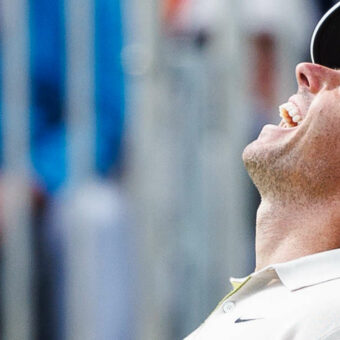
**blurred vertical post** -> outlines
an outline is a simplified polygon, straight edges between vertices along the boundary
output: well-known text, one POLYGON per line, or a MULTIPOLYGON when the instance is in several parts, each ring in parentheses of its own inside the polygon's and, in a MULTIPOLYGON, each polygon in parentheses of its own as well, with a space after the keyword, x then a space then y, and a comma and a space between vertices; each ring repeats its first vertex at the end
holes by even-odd
POLYGON ((24 0, 3 0, 0 4, 2 25, 3 73, 3 109, 4 181, 3 194, 4 234, 4 242, 3 246, 4 256, 4 339, 9 340, 17 339, 29 340, 34 338, 33 327, 32 278, 33 267, 31 243, 30 222, 29 153, 29 67, 29 45, 28 2, 24 0))
POLYGON ((94 97, 94 0, 87 0, 83 1, 73 0, 65 1, 65 21, 66 51, 66 99, 67 127, 69 139, 69 183, 75 184, 83 181, 93 174, 95 154, 94 149, 95 114, 94 97))
POLYGON ((157 243, 157 235, 155 231, 161 211, 154 213, 154 196, 159 191, 159 180, 157 171, 158 165, 157 161, 158 149, 154 147, 158 124, 159 104, 164 102, 163 85, 159 78, 157 68, 159 60, 160 24, 159 11, 160 1, 156 0, 141 1, 137 0, 126 0, 122 2, 123 7, 125 46, 123 53, 123 61, 128 79, 128 100, 126 104, 127 116, 129 121, 127 122, 129 139, 131 144, 130 157, 131 167, 129 171, 128 187, 134 197, 138 222, 142 229, 139 239, 141 250, 138 266, 148 268, 148 275, 142 275, 139 283, 141 295, 138 304, 140 308, 138 312, 138 339, 166 339, 164 329, 170 324, 169 319, 165 320, 164 315, 164 304, 160 296, 159 289, 167 289, 157 283, 163 279, 163 269, 160 265, 161 257, 158 251, 162 246, 161 242, 157 243))
POLYGON ((245 172, 242 168, 241 153, 247 138, 246 133, 247 111, 244 102, 245 98, 244 81, 246 56, 243 52, 240 13, 240 6, 236 0, 220 1, 223 14, 223 25, 207 44, 199 46, 193 36, 188 34, 182 38, 160 36, 161 29, 158 6, 161 2, 129 0, 126 9, 126 26, 130 41, 125 49, 126 69, 130 77, 130 142, 132 146, 130 184, 135 200, 143 231, 140 238, 143 250, 141 263, 153 273, 141 279, 143 294, 141 304, 149 313, 140 313, 141 339, 171 339, 183 337, 200 324, 224 294, 228 276, 248 274, 249 264, 249 218, 245 212, 246 200, 246 187, 245 172))
MULTIPOLYGON (((79 188, 94 174, 95 156, 94 144, 95 140, 94 74, 94 0, 79 1, 75 0, 67 0, 65 4, 66 65, 66 105, 68 140, 69 149, 68 154, 69 165, 68 192, 71 202, 76 198, 79 188)), ((95 275, 92 271, 95 266, 90 261, 94 253, 93 246, 93 226, 83 222, 81 217, 69 212, 66 234, 66 327, 66 339, 76 339, 89 340, 95 338, 95 318, 93 304, 93 297, 88 293, 93 291, 93 279, 95 275)))
POLYGON ((252 269, 252 262, 251 257, 254 255, 249 253, 249 247, 253 247, 250 228, 253 223, 247 213, 248 209, 248 185, 246 172, 243 165, 242 158, 242 153, 244 148, 248 142, 248 128, 247 124, 250 114, 248 105, 249 99, 246 92, 247 86, 246 82, 247 60, 246 40, 242 30, 242 6, 238 0, 229 0, 227 9, 231 14, 226 21, 226 36, 229 43, 224 45, 225 51, 225 55, 228 56, 228 61, 225 65, 224 81, 227 86, 224 106, 228 113, 228 123, 227 127, 228 139, 225 146, 227 153, 227 175, 225 181, 227 185, 225 189, 229 198, 227 202, 227 226, 224 235, 228 241, 226 262, 229 270, 229 276, 245 276, 252 269))

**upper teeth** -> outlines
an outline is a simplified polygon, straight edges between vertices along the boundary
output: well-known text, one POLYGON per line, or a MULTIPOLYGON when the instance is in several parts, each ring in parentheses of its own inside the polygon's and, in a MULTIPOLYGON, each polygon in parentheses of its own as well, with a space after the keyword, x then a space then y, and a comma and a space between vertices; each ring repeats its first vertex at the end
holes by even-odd
POLYGON ((300 115, 296 114, 297 115, 292 116, 293 122, 300 123, 298 122, 302 121, 302 119, 300 115))
POLYGON ((280 115, 283 119, 285 124, 283 125, 286 127, 293 127, 297 125, 302 124, 301 123, 303 119, 299 113, 298 109, 297 108, 293 103, 289 102, 283 104, 279 107, 280 115))

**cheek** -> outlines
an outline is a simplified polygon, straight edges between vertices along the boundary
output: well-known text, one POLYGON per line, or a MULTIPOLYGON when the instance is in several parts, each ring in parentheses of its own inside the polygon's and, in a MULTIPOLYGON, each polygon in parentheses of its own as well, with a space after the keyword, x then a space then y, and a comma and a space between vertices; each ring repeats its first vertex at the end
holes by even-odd
POLYGON ((305 155, 309 160, 318 161, 325 161, 331 163, 338 162, 336 155, 340 155, 340 112, 336 115, 328 116, 329 112, 320 111, 317 119, 313 120, 308 128, 307 132, 305 136, 304 145, 304 149, 305 155))
POLYGON ((339 102, 334 102, 334 96, 332 98, 323 97, 322 100, 315 100, 310 107, 308 121, 306 121, 306 127, 301 140, 299 144, 300 148, 300 153, 304 153, 307 159, 328 159, 332 161, 335 154, 340 154, 340 92, 339 95, 339 102))
POLYGON ((309 112, 311 120, 313 127, 318 134, 322 135, 327 132, 327 134, 334 130, 333 132, 340 131, 340 87, 331 91, 325 93, 320 97, 315 98, 310 107, 309 112))

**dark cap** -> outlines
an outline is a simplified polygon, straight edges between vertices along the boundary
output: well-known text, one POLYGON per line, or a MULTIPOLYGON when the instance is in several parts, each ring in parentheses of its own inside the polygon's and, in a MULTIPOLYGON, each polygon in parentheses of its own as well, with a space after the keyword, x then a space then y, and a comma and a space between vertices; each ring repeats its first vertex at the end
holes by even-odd
POLYGON ((331 68, 340 68, 340 2, 339 2, 331 8, 321 19, 317 25, 314 31, 311 42, 311 57, 313 62, 331 68))

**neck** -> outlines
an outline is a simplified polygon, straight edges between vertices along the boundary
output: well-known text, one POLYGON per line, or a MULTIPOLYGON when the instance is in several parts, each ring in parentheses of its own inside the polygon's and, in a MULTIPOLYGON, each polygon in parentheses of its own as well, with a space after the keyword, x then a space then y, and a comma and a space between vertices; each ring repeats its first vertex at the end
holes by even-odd
POLYGON ((300 204, 293 202, 287 204, 263 199, 257 213, 256 236, 256 271, 257 271, 271 264, 289 261, 304 256, 340 247, 340 199, 333 199, 326 203, 300 204))

